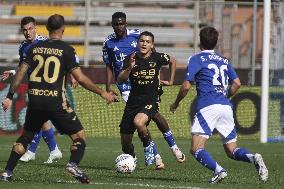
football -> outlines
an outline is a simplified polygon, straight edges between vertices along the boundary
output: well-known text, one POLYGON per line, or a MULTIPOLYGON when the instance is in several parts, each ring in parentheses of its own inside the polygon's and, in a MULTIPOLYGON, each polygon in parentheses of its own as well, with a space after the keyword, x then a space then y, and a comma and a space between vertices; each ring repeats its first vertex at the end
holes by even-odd
POLYGON ((131 155, 127 154, 122 154, 118 156, 115 161, 115 167, 117 172, 120 173, 131 173, 135 170, 136 166, 136 164, 135 160, 131 155))

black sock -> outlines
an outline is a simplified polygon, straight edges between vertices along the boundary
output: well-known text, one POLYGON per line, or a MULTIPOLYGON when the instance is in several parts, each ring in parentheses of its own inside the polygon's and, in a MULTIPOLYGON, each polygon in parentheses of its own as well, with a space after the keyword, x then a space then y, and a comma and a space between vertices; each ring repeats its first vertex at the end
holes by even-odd
POLYGON ((124 144, 122 148, 123 153, 128 154, 134 157, 135 158, 136 157, 134 149, 134 145, 132 144, 125 146, 124 144))
POLYGON ((146 136, 140 136, 140 138, 143 144, 143 147, 146 147, 150 145, 151 141, 151 137, 148 135, 144 135, 146 136))
POLYGON ((20 155, 14 151, 11 151, 10 157, 9 158, 7 162, 5 170, 9 170, 9 171, 13 172, 13 171, 17 164, 19 159, 20 159, 22 155, 20 155))
POLYGON ((74 163, 79 164, 79 163, 81 160, 84 154, 85 149, 86 145, 84 140, 82 139, 76 139, 75 141, 74 139, 71 149, 71 154, 69 162, 73 162, 74 163))

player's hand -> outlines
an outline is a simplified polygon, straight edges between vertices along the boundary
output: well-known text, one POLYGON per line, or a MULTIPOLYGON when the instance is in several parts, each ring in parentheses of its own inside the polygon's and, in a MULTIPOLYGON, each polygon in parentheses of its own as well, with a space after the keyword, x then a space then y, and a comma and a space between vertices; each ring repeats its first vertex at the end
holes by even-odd
POLYGON ((108 89, 110 90, 107 90, 107 92, 111 92, 115 95, 118 96, 118 93, 112 89, 108 89))
POLYGON ((117 96, 112 92, 105 92, 107 91, 103 92, 101 96, 105 99, 106 99, 107 103, 109 104, 113 102, 117 102, 118 100, 118 96, 117 96))
POLYGON ((174 85, 168 81, 164 80, 160 80, 161 85, 165 86, 169 86, 174 85))
POLYGON ((174 103, 170 105, 170 111, 173 113, 175 113, 177 108, 178 108, 178 104, 174 103))
POLYGON ((74 88, 75 89, 79 84, 77 80, 71 75, 70 76, 71 84, 72 88, 74 88))
POLYGON ((2 103, 2 108, 5 112, 10 108, 12 104, 12 100, 8 98, 5 98, 2 103))
POLYGON ((78 87, 79 83, 75 80, 70 82, 72 83, 71 84, 72 88, 74 88, 74 89, 78 87))
POLYGON ((130 56, 129 63, 129 68, 127 69, 132 70, 133 66, 134 67, 136 59, 135 61, 135 57, 136 53, 134 53, 130 56))
POLYGON ((15 75, 15 70, 7 70, 6 72, 5 70, 1 76, 1 78, 3 81, 9 78, 10 75, 15 75))

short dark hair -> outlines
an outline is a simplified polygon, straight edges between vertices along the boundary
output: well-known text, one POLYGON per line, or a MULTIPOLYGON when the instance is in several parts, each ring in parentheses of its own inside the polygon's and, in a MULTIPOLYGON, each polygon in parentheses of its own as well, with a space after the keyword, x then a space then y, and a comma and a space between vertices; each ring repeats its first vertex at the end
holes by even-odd
POLYGON ((63 16, 58 14, 53 14, 55 15, 50 16, 48 19, 46 27, 49 32, 52 31, 54 31, 60 28, 64 25, 64 18, 63 16))
POLYGON ((153 42, 154 42, 154 34, 148 31, 144 31, 139 35, 139 39, 140 39, 142 35, 149 36, 151 37, 153 42))
POLYGON ((126 21, 126 14, 123 12, 115 12, 112 16, 112 20, 114 20, 116 18, 124 18, 126 21))
POLYGON ((218 32, 215 28, 207 26, 201 29, 199 34, 200 38, 200 45, 203 49, 207 50, 211 50, 215 48, 216 44, 217 44, 218 38, 219 33, 218 32))
POLYGON ((28 17, 23 17, 21 20, 21 27, 22 27, 27 24, 32 22, 35 26, 36 22, 34 18, 30 16, 26 16, 28 17))

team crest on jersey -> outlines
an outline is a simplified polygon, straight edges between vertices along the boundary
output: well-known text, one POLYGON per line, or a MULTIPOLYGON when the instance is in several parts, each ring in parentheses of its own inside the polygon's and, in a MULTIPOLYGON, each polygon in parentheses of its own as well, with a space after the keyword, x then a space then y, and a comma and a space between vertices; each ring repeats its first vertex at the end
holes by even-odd
POLYGON ((114 51, 118 51, 119 49, 116 45, 113 50, 114 51))
POLYGON ((136 41, 132 41, 131 46, 136 47, 137 46, 137 42, 136 41))
POLYGON ((149 62, 150 67, 155 67, 156 65, 156 63, 154 62, 149 62))

